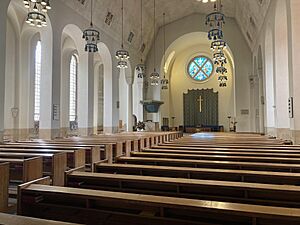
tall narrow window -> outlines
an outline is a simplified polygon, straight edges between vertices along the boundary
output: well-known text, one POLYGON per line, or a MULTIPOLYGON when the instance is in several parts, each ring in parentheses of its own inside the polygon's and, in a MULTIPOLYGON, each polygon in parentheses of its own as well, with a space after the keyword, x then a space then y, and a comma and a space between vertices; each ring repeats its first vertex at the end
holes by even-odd
POLYGON ((78 68, 78 64, 77 57, 74 55, 72 55, 70 63, 70 94, 69 113, 69 121, 72 122, 76 121, 77 119, 77 86, 78 68))
POLYGON ((38 41, 35 50, 35 68, 34 93, 34 121, 36 121, 36 122, 40 120, 40 97, 41 73, 41 41, 38 41))

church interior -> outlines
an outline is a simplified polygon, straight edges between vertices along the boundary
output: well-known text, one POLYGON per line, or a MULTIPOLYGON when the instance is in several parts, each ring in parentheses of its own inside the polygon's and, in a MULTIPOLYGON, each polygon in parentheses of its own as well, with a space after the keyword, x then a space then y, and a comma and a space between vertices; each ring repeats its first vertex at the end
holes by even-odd
POLYGON ((0 225, 151 225, 159 223, 166 225, 300 225, 300 92, 296 88, 300 82, 298 58, 300 54, 300 0, 0 0, 0 121, 0 225))

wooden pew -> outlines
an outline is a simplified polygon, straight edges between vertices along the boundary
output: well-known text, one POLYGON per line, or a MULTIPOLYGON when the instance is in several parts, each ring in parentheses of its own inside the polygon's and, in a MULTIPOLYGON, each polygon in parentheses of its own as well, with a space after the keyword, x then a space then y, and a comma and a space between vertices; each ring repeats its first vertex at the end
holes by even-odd
POLYGON ((261 206, 245 204, 190 199, 170 197, 135 194, 103 191, 64 187, 56 187, 52 186, 31 184, 19 189, 18 210, 19 215, 47 218, 64 221, 98 225, 103 224, 118 225, 122 224, 141 225, 159 224, 170 225, 186 225, 195 224, 202 225, 206 224, 221 225, 237 224, 242 225, 267 225, 274 224, 278 225, 297 224, 300 220, 300 209, 266 206, 261 206))
MULTIPOLYGON (((48 220, 33 218, 26 217, 14 215, 4 214, 5 213, 0 213, 0 223, 6 225, 76 225, 76 224, 72 223, 60 222, 56 221, 48 220)), ((80 225, 78 223, 77 225, 80 225)))
MULTIPOLYGON (((39 151, 42 150, 49 151, 53 150, 55 151, 66 152, 67 154, 67 159, 68 157, 67 165, 71 168, 81 167, 81 166, 85 165, 86 161, 86 148, 71 146, 48 145, 44 145, 25 143, 16 143, 18 144, 13 143, 15 144, 0 145, 0 149, 6 150, 7 149, 17 149, 17 150, 14 151, 19 151, 18 149, 22 150, 23 148, 25 153, 27 151, 25 150, 41 152, 39 151)), ((98 157, 97 160, 95 158, 95 162, 99 161, 98 157)))
POLYGON ((10 181, 19 181, 26 182, 40 178, 43 176, 43 158, 41 157, 34 157, 25 159, 7 158, 0 158, 0 163, 5 163, 5 162, 9 163, 10 167, 10 181))
POLYGON ((123 163, 131 164, 152 165, 168 166, 183 167, 208 168, 230 169, 249 170, 260 171, 293 172, 300 172, 300 164, 290 164, 276 163, 254 162, 246 162, 224 161, 202 160, 175 159, 157 158, 133 157, 120 157, 116 162, 123 163))
POLYGON ((193 146, 195 147, 183 146, 177 146, 162 145, 158 146, 155 146, 150 149, 171 150, 175 150, 194 151, 209 151, 213 152, 215 151, 226 152, 230 151, 231 152, 247 152, 266 153, 277 153, 296 154, 300 154, 300 149, 298 150, 293 148, 289 148, 277 149, 279 148, 274 149, 270 148, 270 149, 264 147, 258 148, 249 148, 245 147, 233 148, 221 147, 214 145, 215 146, 205 147, 201 147, 193 146))
POLYGON ((296 157, 291 158, 275 157, 251 156, 234 156, 218 155, 192 154, 186 154, 158 153, 136 152, 131 152, 131 156, 135 157, 154 158, 158 158, 177 159, 181 159, 202 160, 213 160, 224 161, 245 162, 258 162, 277 163, 296 164, 300 164, 300 158, 294 158, 296 157))
MULTIPOLYGON (((0 163, 0 212, 3 212, 7 210, 8 208, 8 195, 9 177, 9 163, 0 163)), ((1 218, 0 221, 1 223, 1 218)))
MULTIPOLYGON (((101 145, 97 145, 85 143, 86 144, 81 143, 67 142, 62 141, 62 142, 54 140, 49 141, 47 140, 40 140, 36 141, 32 141, 13 143, 14 144, 24 144, 24 143, 28 145, 49 146, 61 150, 61 148, 66 149, 71 149, 76 148, 85 149, 85 153, 86 165, 87 167, 91 167, 93 164, 101 159, 101 153, 106 151, 106 149, 110 147, 109 144, 101 145)), ((80 165, 79 165, 75 167, 82 166, 80 165)))
MULTIPOLYGON (((82 139, 76 138, 78 139, 68 139, 46 140, 41 140, 26 142, 21 142, 23 143, 36 145, 45 147, 46 146, 51 146, 57 149, 59 148, 60 150, 65 147, 70 148, 85 148, 86 152, 87 167, 88 166, 92 166, 96 162, 103 159, 103 157, 112 162, 115 159, 113 158, 118 156, 123 155, 123 143, 125 146, 125 141, 95 141, 87 139, 82 139), (103 154, 100 153, 103 152, 103 154)), ((75 167, 79 167, 82 165, 79 165, 75 167)))
POLYGON ((282 151, 283 152, 249 152, 241 150, 239 151, 229 151, 231 150, 225 151, 217 151, 219 150, 212 151, 198 150, 200 151, 194 150, 189 150, 169 149, 145 149, 141 151, 143 152, 150 153, 157 153, 170 154, 168 153, 175 154, 183 154, 198 155, 196 154, 203 155, 215 155, 236 156, 247 156, 268 157, 273 157, 294 158, 300 158, 300 152, 297 154, 296 152, 295 154, 282 151))
POLYGON ((64 184, 64 173, 67 169, 67 156, 65 152, 58 152, 53 154, 51 153, 39 153, 9 152, 9 150, 5 152, 1 151, 0 152, 0 159, 3 158, 27 159, 29 158, 36 157, 42 157, 43 159, 43 174, 46 175, 50 175, 52 179, 52 184, 54 185, 63 186, 64 184))
POLYGON ((255 183, 222 181, 191 179, 157 177, 151 176, 129 175, 118 174, 96 173, 74 171, 66 175, 66 186, 97 190, 116 191, 133 193, 157 195, 179 197, 196 199, 220 201, 251 204, 300 208, 300 186, 285 185, 263 184, 255 183))
POLYGON ((151 176, 172 177, 177 178, 200 179, 207 179, 223 181, 235 181, 257 183, 275 184, 290 185, 300 185, 300 174, 298 173, 277 172, 265 171, 232 170, 226 169, 195 168, 181 167, 156 166, 146 165, 117 164, 99 163, 95 165, 95 172, 102 173, 123 174, 136 175, 151 176))

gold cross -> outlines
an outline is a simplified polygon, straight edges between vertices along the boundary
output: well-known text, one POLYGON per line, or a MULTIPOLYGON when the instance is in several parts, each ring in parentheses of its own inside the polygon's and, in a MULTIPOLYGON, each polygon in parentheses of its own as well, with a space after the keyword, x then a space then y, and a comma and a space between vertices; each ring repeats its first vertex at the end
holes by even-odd
POLYGON ((199 112, 202 112, 202 102, 205 100, 201 97, 203 96, 198 96, 200 97, 196 100, 199 102, 199 112))

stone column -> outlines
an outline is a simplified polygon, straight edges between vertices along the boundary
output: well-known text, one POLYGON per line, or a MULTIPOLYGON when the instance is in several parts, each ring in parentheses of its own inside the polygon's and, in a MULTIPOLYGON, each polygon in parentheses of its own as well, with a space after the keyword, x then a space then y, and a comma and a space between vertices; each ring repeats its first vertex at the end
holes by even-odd
POLYGON ((297 0, 291 0, 288 9, 291 9, 291 14, 290 21, 291 19, 290 27, 288 28, 291 33, 289 40, 289 47, 291 60, 290 61, 291 73, 290 78, 293 85, 292 90, 291 96, 293 97, 293 109, 294 118, 291 119, 291 126, 293 137, 294 144, 300 144, 300 88, 298 87, 300 83, 300 66, 298 62, 300 55, 299 48, 300 50, 300 36, 299 38, 300 33, 299 29, 300 23, 300 17, 299 13, 300 7, 300 2, 297 0))
POLYGON ((132 118, 133 114, 133 107, 132 100, 133 102, 132 96, 133 98, 132 91, 133 77, 132 75, 130 76, 126 76, 126 81, 128 85, 127 100, 127 120, 126 122, 127 126, 127 130, 128 132, 132 132, 133 128, 132 118))
POLYGON ((6 53, 6 29, 7 15, 7 11, 8 3, 11 1, 5 0, 0 2, 0 33, 1 31, 0 40, 0 50, 1 48, 0 55, 0 142, 4 141, 3 140, 4 124, 4 116, 5 96, 5 73, 6 53))
POLYGON ((98 105, 94 105, 95 92, 94 90, 97 86, 95 83, 94 64, 94 54, 90 53, 89 52, 88 59, 88 129, 88 135, 92 135, 95 134, 94 125, 94 107, 98 107, 98 105))

